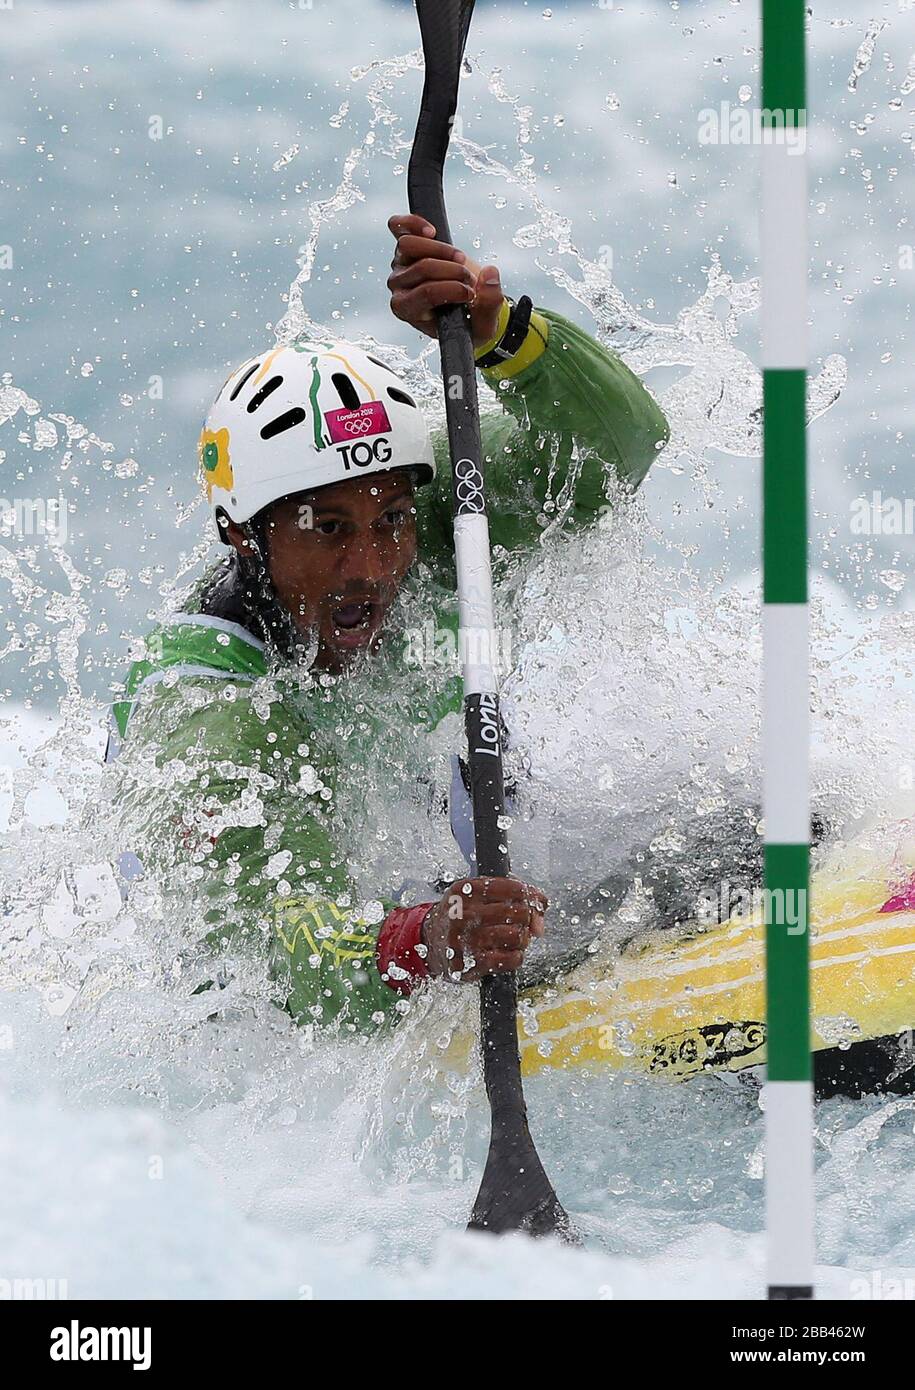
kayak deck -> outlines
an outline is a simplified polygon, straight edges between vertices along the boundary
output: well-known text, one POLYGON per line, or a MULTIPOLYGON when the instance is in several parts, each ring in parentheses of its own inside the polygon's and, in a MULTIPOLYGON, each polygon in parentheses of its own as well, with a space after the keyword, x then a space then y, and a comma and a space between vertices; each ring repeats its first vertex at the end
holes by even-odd
MULTIPOLYGON (((709 1070, 737 1072, 766 1062, 764 927, 761 911, 685 934, 665 932, 621 953, 602 977, 593 979, 594 961, 581 966, 564 980, 523 995, 519 1031, 523 1072, 528 1076, 549 1068, 604 1069, 678 1080, 709 1070)), ((817 1056, 818 1089, 825 1094, 858 1086, 860 1090, 905 1088, 904 1076, 915 1064, 911 1031, 915 1022, 915 912, 907 895, 899 896, 899 875, 887 866, 878 871, 870 864, 815 876, 811 892, 812 1047, 817 1056)))

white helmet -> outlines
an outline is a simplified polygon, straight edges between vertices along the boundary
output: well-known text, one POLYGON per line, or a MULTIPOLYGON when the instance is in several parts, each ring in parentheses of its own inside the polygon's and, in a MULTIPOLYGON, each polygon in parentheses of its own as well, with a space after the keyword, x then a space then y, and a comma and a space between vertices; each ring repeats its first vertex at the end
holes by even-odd
POLYGON ((209 503, 218 520, 220 512, 241 525, 273 502, 291 494, 372 473, 402 469, 412 470, 421 484, 435 477, 435 462, 425 415, 392 369, 348 343, 320 344, 297 342, 252 357, 228 378, 209 412, 199 441, 199 464, 209 503))

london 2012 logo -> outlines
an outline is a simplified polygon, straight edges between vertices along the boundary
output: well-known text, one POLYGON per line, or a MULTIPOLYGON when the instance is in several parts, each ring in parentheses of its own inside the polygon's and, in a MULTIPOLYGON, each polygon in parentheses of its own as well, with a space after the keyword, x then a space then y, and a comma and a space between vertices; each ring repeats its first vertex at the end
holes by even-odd
POLYGON ((482 513, 485 509, 482 474, 475 460, 463 458, 456 461, 453 470, 455 494, 459 513, 482 513))
POLYGON ((344 443, 369 435, 376 435, 382 433, 390 433, 391 429, 390 421, 384 405, 381 401, 371 401, 351 409, 337 409, 323 413, 332 443, 344 443))

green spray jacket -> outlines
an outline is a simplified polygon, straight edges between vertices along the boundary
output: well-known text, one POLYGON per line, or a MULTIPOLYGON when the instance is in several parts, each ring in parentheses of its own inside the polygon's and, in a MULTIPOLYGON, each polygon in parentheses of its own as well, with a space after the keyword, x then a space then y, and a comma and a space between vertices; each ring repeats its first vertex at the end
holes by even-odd
MULTIPOLYGON (((375 959, 376 937, 389 903, 357 900, 349 861, 353 851, 334 811, 339 781, 360 776, 359 730, 341 717, 341 678, 319 678, 277 669, 260 642, 240 625, 189 611, 168 619, 148 636, 113 712, 121 755, 119 801, 131 850, 178 901, 198 903, 208 942, 219 951, 266 950, 281 1000, 297 1020, 367 1032, 383 1024, 408 1006, 380 976, 375 959)), ((482 373, 496 388, 502 410, 482 415, 491 544, 511 552, 534 547, 557 501, 566 509, 566 524, 580 527, 608 505, 608 479, 636 488, 669 435, 664 416, 646 389, 621 360, 560 314, 537 310, 526 343, 511 361, 482 373)), ((417 491, 418 560, 406 583, 438 625, 454 629, 457 623, 447 436, 442 430, 434 439, 438 471, 435 483, 417 491)), ((385 719, 432 727, 461 705, 460 679, 447 673, 419 709, 396 699, 399 666, 390 655, 383 651, 369 657, 370 673, 393 697, 384 703, 385 719)), ((370 736, 385 738, 386 730, 375 723, 370 736)))

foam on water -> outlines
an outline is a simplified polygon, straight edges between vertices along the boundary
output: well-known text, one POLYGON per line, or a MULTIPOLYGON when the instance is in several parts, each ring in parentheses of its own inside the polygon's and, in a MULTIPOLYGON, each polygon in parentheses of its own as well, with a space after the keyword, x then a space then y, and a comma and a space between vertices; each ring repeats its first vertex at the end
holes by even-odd
MULTIPOLYGON (((583 1252, 513 1238, 494 1243, 461 1233, 485 1157, 488 1123, 477 1061, 460 1071, 447 1055, 454 1033, 475 1027, 476 992, 440 986, 421 993, 397 1031, 383 1043, 343 1042, 299 1029, 273 1007, 263 967, 237 959, 215 1015, 211 996, 188 994, 199 922, 147 879, 123 903, 113 865, 123 846, 110 770, 101 763, 104 713, 87 689, 79 641, 92 628, 99 594, 131 589, 127 570, 81 571, 59 536, 39 564, 36 547, 0 547, 14 607, 6 657, 52 668, 62 693, 55 713, 7 706, 0 729, 0 1066, 2 1073, 0 1239, 10 1275, 68 1279, 70 1296, 225 1297, 551 1297, 759 1297, 763 1286, 761 1110, 754 1083, 705 1077, 677 1087, 610 1076, 545 1073, 527 1083, 532 1125, 547 1169, 587 1239, 583 1252)), ((694 892, 759 838, 759 577, 712 567, 657 508, 651 483, 636 504, 615 506, 587 536, 561 533, 562 496, 532 563, 498 557, 501 608, 514 633, 514 665, 505 685, 509 771, 521 789, 509 831, 517 871, 544 884, 556 900, 555 950, 604 933, 630 935, 643 918, 636 886, 659 863, 694 892), (589 894, 609 882, 614 889, 599 915, 589 894), (685 873, 710 841, 718 859, 685 873)), ((714 552, 742 527, 760 448, 760 379, 744 343, 758 311, 758 284, 730 274, 725 250, 709 255, 704 287, 667 325, 628 300, 607 266, 579 250, 577 210, 561 212, 533 168, 536 98, 520 96, 506 75, 472 53, 468 76, 516 121, 516 154, 502 157, 459 131, 454 146, 476 188, 510 190, 529 203, 513 239, 553 280, 557 308, 584 310, 590 329, 654 384, 674 429, 658 470, 693 484, 688 509, 714 552), (721 459, 752 468, 736 499, 722 481, 721 459)), ((814 804, 828 824, 831 847, 868 833, 883 846, 912 812, 913 614, 898 595, 902 560, 885 572, 880 620, 824 577, 814 585, 814 804)), ((820 1289, 847 1297, 857 1273, 913 1266, 912 1101, 831 1101, 817 1109, 820 1289)), ((461 730, 456 719, 393 765, 367 761, 359 809, 365 833, 354 868, 365 893, 461 870, 444 822, 417 814, 415 764, 423 760, 432 790, 442 790, 461 730)), ((410 137, 397 100, 421 63, 415 50, 355 70, 352 90, 368 107, 334 191, 296 211, 309 230, 277 337, 338 333, 309 314, 307 291, 325 238, 361 200, 360 177, 380 159, 401 171, 410 137)), ((59 472, 87 492, 100 469, 130 478, 132 460, 90 427, 38 399, 53 392, 6 376, 0 389, 0 426, 31 451, 59 450, 59 472)), ((173 573, 140 572, 152 613, 173 610, 210 549, 197 535, 200 509, 176 513, 186 550, 173 573)), ((434 344, 417 356, 366 333, 357 340, 402 371, 429 413, 442 417, 434 344)), ((809 418, 820 419, 843 396, 847 365, 835 353, 811 375, 809 418)), ((855 60, 855 80, 867 80, 879 30, 871 27, 855 60)), ((274 171, 301 158, 289 142, 274 171)), ((333 128, 359 117, 343 103, 333 128)), ((413 675, 416 696, 438 676, 413 675)))
MULTIPOLYGON (((429 990, 384 1045, 330 1040, 298 1030, 269 1004, 269 986, 254 964, 238 963, 214 1022, 212 1001, 181 989, 196 923, 169 909, 155 883, 138 886, 124 908, 111 867, 120 844, 109 816, 100 731, 85 730, 71 711, 52 726, 31 716, 8 726, 4 757, 12 799, 0 891, 6 914, 2 944, 6 1170, 18 1174, 1 1198, 15 1268, 68 1273, 71 1294, 262 1296, 453 1294, 468 1286, 503 1296, 717 1296, 723 1286, 751 1298, 761 1292, 761 1115, 755 1086, 700 1079, 679 1087, 566 1073, 531 1079, 528 1099, 543 1159, 588 1240, 583 1256, 542 1245, 528 1255, 516 1241, 490 1245, 453 1233, 471 1204, 485 1152, 488 1123, 477 1066, 456 1072, 443 1057, 455 1030, 474 1028, 474 991, 429 990)), ((754 807, 759 773, 756 744, 757 620, 753 594, 706 583, 682 566, 667 570, 646 566, 644 518, 618 516, 588 537, 549 545, 516 590, 522 640, 506 692, 513 764, 526 770, 530 796, 510 833, 525 872, 568 894, 645 862, 645 851, 689 857, 700 822, 736 805, 754 807)), ((836 591, 824 586, 814 607, 818 640, 815 794, 839 838, 868 818, 897 816, 886 795, 912 725, 911 614, 888 616, 871 632, 836 591)), ((820 1235, 823 1291, 848 1292, 857 1269, 903 1267, 913 1256, 908 1229, 911 1104, 834 1101, 818 1110, 820 1235)), ((384 836, 365 854, 382 863, 399 817, 414 830, 413 851, 444 852, 433 833, 419 830, 402 771, 403 802, 389 804, 384 836)), ((369 797, 393 785, 367 767, 369 797)), ((596 930, 572 914, 565 936, 596 930)))

